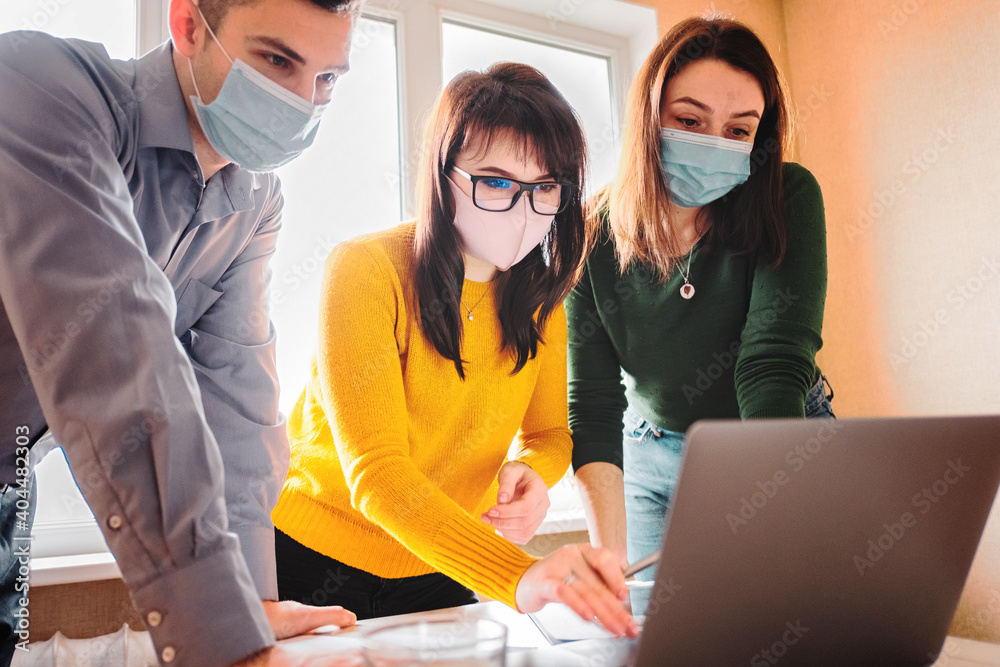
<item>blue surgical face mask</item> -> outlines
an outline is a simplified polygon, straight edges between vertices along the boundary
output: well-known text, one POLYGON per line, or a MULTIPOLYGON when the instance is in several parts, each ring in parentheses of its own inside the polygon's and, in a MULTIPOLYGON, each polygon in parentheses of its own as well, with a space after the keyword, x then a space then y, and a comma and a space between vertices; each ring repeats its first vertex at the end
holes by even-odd
POLYGON ((328 105, 314 105, 269 79, 241 60, 232 60, 206 22, 209 33, 232 64, 217 98, 210 105, 204 103, 197 85, 190 59, 188 63, 197 96, 190 97, 196 117, 210 144, 222 157, 251 172, 268 172, 291 161, 312 144, 318 131, 321 115, 328 105))
POLYGON ((747 180, 750 170, 751 143, 685 131, 662 128, 661 133, 661 159, 671 199, 677 205, 688 208, 700 207, 722 197, 747 180))

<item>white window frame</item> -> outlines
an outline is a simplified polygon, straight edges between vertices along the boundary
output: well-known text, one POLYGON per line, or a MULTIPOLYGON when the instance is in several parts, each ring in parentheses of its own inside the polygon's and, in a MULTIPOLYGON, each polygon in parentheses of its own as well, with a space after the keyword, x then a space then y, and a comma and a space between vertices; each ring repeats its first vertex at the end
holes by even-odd
MULTIPOLYGON (((613 119, 616 130, 613 140, 618 146, 628 86, 643 59, 658 40, 656 10, 615 0, 367 0, 362 13, 372 18, 392 20, 396 25, 401 155, 401 183, 404 217, 411 217, 414 210, 413 193, 422 140, 422 125, 443 85, 442 46, 442 26, 445 21, 609 58, 613 119)), ((32 585, 42 585, 111 578, 121 576, 112 556, 108 554, 95 520, 51 521, 35 525, 35 548, 50 556, 32 559, 32 585)), ((136 57, 141 56, 170 38, 167 19, 170 0, 136 0, 136 57)), ((585 530, 582 510, 553 511, 539 533, 585 530)))

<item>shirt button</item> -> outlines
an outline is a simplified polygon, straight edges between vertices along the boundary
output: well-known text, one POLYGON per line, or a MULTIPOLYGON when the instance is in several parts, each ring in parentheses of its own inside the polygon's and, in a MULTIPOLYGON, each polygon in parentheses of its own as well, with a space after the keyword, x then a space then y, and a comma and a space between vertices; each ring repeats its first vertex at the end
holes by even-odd
POLYGON ((151 611, 146 618, 147 624, 151 627, 155 627, 159 626, 162 620, 162 617, 160 613, 156 611, 151 611))
POLYGON ((176 656, 176 653, 174 648, 170 646, 166 646, 161 653, 161 658, 164 663, 169 663, 173 661, 176 656))
POLYGON ((118 515, 112 515, 108 520, 108 524, 111 529, 116 530, 120 529, 123 523, 122 518, 118 515))

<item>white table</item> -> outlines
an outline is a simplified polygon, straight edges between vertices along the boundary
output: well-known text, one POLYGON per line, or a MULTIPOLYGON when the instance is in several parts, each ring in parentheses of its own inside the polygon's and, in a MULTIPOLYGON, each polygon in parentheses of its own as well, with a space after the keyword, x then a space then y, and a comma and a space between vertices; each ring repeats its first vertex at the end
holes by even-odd
MULTIPOLYGON (((440 612, 427 612, 359 622, 357 626, 331 635, 312 635, 279 642, 279 650, 288 667, 307 667, 321 664, 325 667, 359 667, 362 663, 360 656, 361 638, 364 632, 384 624, 410 618, 420 619, 431 615, 446 613, 464 618, 487 618, 503 622, 508 628, 507 667, 592 667, 596 664, 606 667, 624 667, 631 652, 639 640, 588 640, 551 646, 529 618, 498 602, 489 602, 440 612)), ((953 637, 949 637, 940 658, 933 667, 973 667, 986 665, 1000 667, 1000 644, 991 644, 953 637)))

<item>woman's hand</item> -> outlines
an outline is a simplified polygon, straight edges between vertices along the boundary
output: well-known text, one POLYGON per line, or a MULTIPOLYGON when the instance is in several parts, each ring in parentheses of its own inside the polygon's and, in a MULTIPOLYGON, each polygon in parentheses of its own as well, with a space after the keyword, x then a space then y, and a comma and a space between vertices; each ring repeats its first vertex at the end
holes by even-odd
POLYGON ((557 601, 566 604, 585 620, 598 622, 616 636, 638 637, 639 628, 623 605, 628 598, 628 591, 618 559, 608 550, 595 548, 585 544, 576 544, 563 547, 529 567, 518 584, 515 597, 520 612, 535 612, 547 603, 557 601))
POLYGON ((507 539, 516 544, 525 544, 532 538, 544 519, 550 505, 547 486, 540 476, 525 464, 516 461, 512 461, 503 465, 498 474, 499 487, 498 491, 497 504, 481 516, 482 520, 497 530, 507 539))

